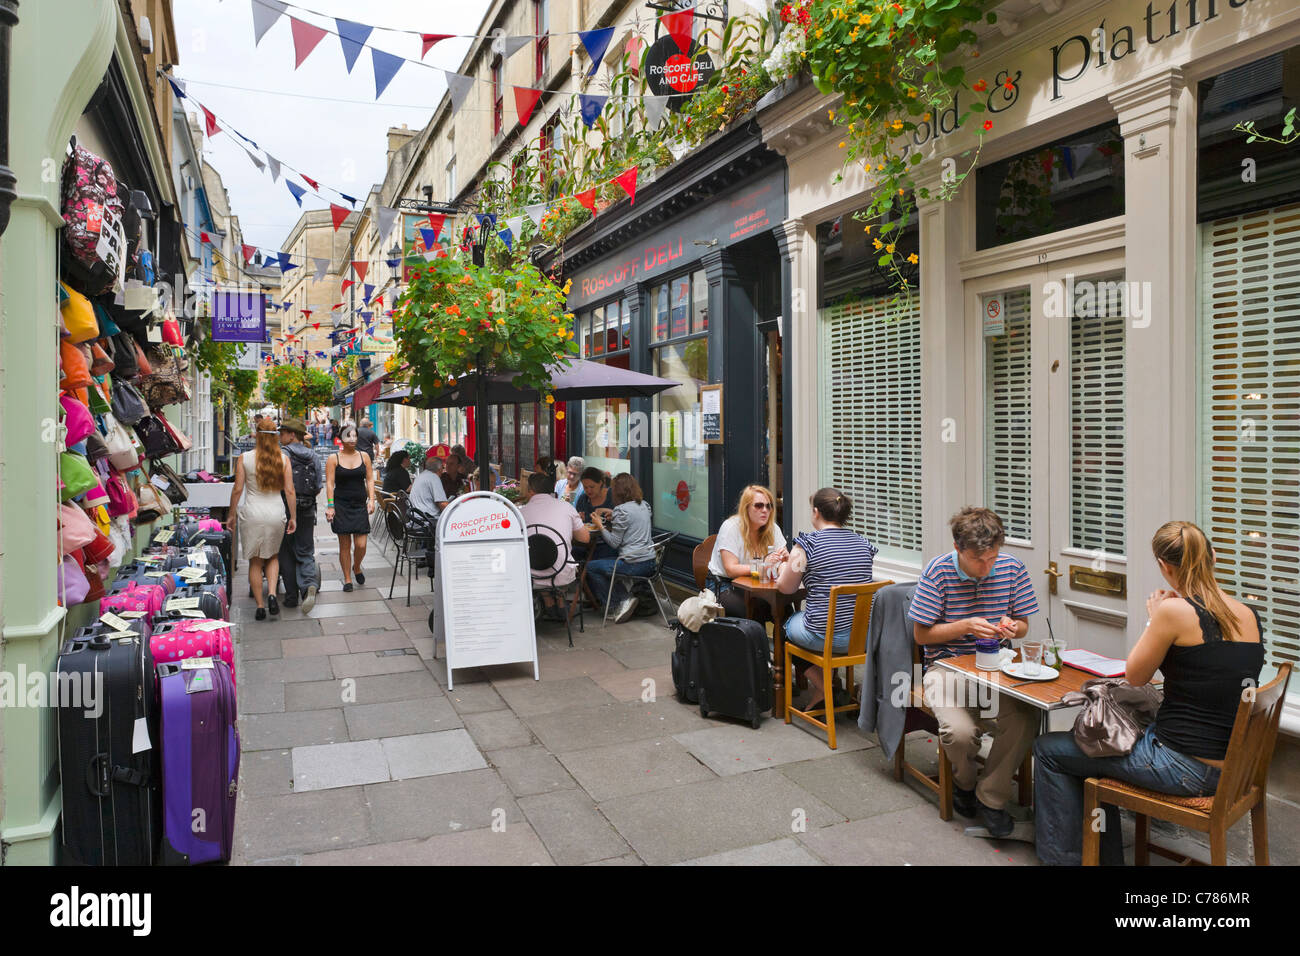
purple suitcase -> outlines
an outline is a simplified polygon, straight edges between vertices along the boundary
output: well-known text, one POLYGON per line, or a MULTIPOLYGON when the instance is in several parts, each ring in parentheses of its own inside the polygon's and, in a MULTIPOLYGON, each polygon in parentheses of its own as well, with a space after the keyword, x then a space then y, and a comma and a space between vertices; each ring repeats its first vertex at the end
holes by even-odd
POLYGON ((163 819, 162 862, 166 865, 186 865, 231 860, 241 744, 236 727, 236 697, 231 672, 225 662, 217 659, 211 669, 187 669, 179 663, 159 663, 157 669, 161 708, 161 751, 163 819), (187 693, 198 675, 206 675, 213 689, 187 693))

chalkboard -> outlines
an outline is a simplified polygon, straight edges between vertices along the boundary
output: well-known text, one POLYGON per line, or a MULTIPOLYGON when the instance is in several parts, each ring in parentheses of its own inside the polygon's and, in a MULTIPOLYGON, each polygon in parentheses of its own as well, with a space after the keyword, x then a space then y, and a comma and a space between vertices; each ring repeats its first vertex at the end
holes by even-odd
POLYGON ((700 390, 701 408, 701 440, 707 444, 719 444, 723 443, 722 428, 722 385, 713 385, 701 386, 700 390))

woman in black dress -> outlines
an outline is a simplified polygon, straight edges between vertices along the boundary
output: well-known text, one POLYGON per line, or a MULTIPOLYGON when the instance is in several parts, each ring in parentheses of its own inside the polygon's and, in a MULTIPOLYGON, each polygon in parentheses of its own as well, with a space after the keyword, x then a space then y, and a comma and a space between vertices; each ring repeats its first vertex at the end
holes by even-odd
POLYGON ((409 464, 409 455, 404 449, 391 453, 385 470, 382 488, 385 492, 394 493, 398 491, 409 492, 412 480, 408 470, 409 464))
POLYGON ((365 555, 371 515, 375 506, 374 471, 369 455, 356 451, 357 431, 355 424, 348 424, 341 431, 342 450, 328 460, 326 468, 327 500, 326 516, 339 540, 340 563, 344 581, 343 592, 353 591, 352 578, 354 574, 358 584, 364 585, 365 579, 360 567, 365 555))

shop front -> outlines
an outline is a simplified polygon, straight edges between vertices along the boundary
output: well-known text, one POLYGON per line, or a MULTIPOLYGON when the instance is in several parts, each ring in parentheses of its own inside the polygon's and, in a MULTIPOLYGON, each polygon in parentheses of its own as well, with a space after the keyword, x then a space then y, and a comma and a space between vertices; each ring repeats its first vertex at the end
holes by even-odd
MULTIPOLYGON (((839 164, 827 111, 836 103, 807 86, 792 90, 762 114, 766 140, 788 158, 791 185, 785 254, 810 307, 794 311, 791 335, 795 497, 827 484, 843 487, 860 505, 854 526, 881 546, 880 571, 897 580, 916 576, 926 559, 952 548, 946 520, 965 504, 987 505, 1003 516, 1009 550, 1025 562, 1054 633, 1073 645, 1124 658, 1142 630, 1147 595, 1164 584, 1149 550, 1152 533, 1167 519, 1193 519, 1212 537, 1223 587, 1258 607, 1269 632, 1269 663, 1300 659, 1297 403, 1300 398, 1294 284, 1300 253, 1300 147, 1253 142, 1233 127, 1248 120, 1277 137, 1286 113, 1300 103, 1300 8, 1284 3, 1179 4, 1153 17, 1149 5, 1116 0, 1081 14, 1034 12, 1008 39, 990 27, 980 40, 992 127, 979 146, 974 122, 918 130, 908 147, 922 155, 920 184, 934 191, 967 150, 980 146, 977 166, 950 202, 922 201, 911 243, 920 261, 911 296, 899 300, 876 270, 863 226, 851 214, 865 205, 870 182, 859 168, 832 186, 839 164)), ((1283 725, 1300 731, 1294 703, 1283 725)))
MULTIPOLYGON (((633 473, 651 505, 655 530, 675 533, 665 566, 681 582, 691 581, 690 552, 734 510, 743 487, 754 482, 771 487, 780 508, 787 487, 783 387, 785 376, 781 331, 782 274, 775 230, 785 217, 785 166, 762 142, 753 121, 707 144, 638 190, 635 205, 618 205, 567 239, 562 261, 542 264, 573 280, 567 306, 574 313, 581 358, 677 381, 679 385, 651 399, 612 399, 570 404, 568 451, 609 474, 633 473)), ((782 509, 780 519, 788 531, 789 513, 782 509)))

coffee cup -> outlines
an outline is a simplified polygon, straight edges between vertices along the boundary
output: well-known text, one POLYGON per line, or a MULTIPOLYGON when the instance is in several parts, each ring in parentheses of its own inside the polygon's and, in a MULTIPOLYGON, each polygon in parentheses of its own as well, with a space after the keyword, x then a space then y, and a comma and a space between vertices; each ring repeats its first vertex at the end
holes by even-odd
POLYGON ((993 671, 1001 668, 1002 664, 1014 658, 1015 652, 1009 648, 1003 648, 998 640, 994 638, 977 638, 975 642, 976 648, 976 669, 993 671))

